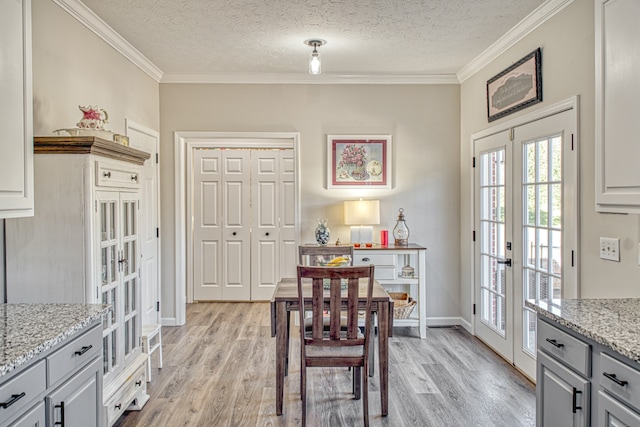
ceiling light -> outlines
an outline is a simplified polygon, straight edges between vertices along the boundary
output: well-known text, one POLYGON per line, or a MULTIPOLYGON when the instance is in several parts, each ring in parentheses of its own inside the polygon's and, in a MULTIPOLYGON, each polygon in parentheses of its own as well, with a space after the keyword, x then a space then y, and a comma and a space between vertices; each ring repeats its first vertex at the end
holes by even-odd
POLYGON ((309 66, 309 74, 321 74, 321 66, 320 55, 317 48, 327 43, 326 41, 321 39, 307 39, 304 43, 309 46, 313 47, 313 51, 310 55, 309 66))

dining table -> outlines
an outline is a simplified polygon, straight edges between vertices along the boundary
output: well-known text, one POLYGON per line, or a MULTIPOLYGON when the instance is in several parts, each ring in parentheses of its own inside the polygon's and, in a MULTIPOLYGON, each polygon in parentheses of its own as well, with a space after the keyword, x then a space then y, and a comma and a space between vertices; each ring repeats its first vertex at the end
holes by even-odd
MULTIPOLYGON (((276 338, 276 415, 282 415, 285 377, 288 373, 288 367, 290 328, 290 315, 292 311, 300 311, 297 284, 297 278, 284 278, 279 281, 274 291, 271 301, 271 335, 276 338)), ((388 416, 388 393, 389 339, 393 334, 393 300, 379 282, 374 281, 371 309, 377 320, 378 352, 381 402, 381 416, 388 416)), ((368 278, 360 280, 359 295, 359 304, 363 310, 366 303, 368 278)), ((304 300, 305 307, 311 307, 311 283, 303 283, 303 295, 310 295, 304 300)), ((346 294, 344 301, 346 305, 346 294)))

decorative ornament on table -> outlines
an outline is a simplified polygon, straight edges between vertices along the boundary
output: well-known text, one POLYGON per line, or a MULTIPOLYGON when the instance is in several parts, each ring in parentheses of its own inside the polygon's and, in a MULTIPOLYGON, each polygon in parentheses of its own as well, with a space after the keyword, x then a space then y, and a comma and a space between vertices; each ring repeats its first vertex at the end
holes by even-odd
POLYGON ((317 219, 318 224, 315 230, 315 238, 318 244, 324 246, 328 244, 330 236, 330 230, 327 225, 328 219, 317 219))
POLYGON ((409 230, 406 224, 404 214, 404 209, 400 207, 397 223, 393 230, 393 234, 395 241, 395 246, 408 246, 409 230))

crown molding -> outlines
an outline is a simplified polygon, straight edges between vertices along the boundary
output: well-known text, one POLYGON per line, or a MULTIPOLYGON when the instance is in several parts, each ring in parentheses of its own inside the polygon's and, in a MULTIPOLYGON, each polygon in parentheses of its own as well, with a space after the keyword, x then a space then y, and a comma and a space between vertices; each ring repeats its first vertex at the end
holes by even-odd
POLYGON ((242 74, 177 74, 165 73, 159 83, 198 83, 203 84, 207 83, 230 84, 388 84, 427 85, 460 84, 455 74, 430 75, 375 75, 335 74, 325 73, 318 75, 312 75, 305 73, 278 74, 274 73, 242 74))
POLYGON ((529 34, 573 2, 575 0, 547 0, 523 19, 494 43, 460 70, 457 74, 458 81, 462 83, 491 62, 529 34))
POLYGON ((52 0, 56 4, 94 33, 127 59, 146 73, 159 83, 163 75, 162 71, 104 21, 83 3, 79 0, 52 0))

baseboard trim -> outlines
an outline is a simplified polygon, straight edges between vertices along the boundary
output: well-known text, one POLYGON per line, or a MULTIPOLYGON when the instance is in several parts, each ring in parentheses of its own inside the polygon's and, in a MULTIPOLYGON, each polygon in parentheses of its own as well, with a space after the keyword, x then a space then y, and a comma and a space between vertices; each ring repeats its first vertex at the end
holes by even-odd
POLYGON ((457 326, 461 325, 461 321, 462 321, 461 317, 427 317, 426 324, 427 322, 427 327, 432 327, 453 326, 457 326))
POLYGON ((175 316, 170 318, 162 318, 161 321, 162 326, 175 326, 177 325, 175 316))

